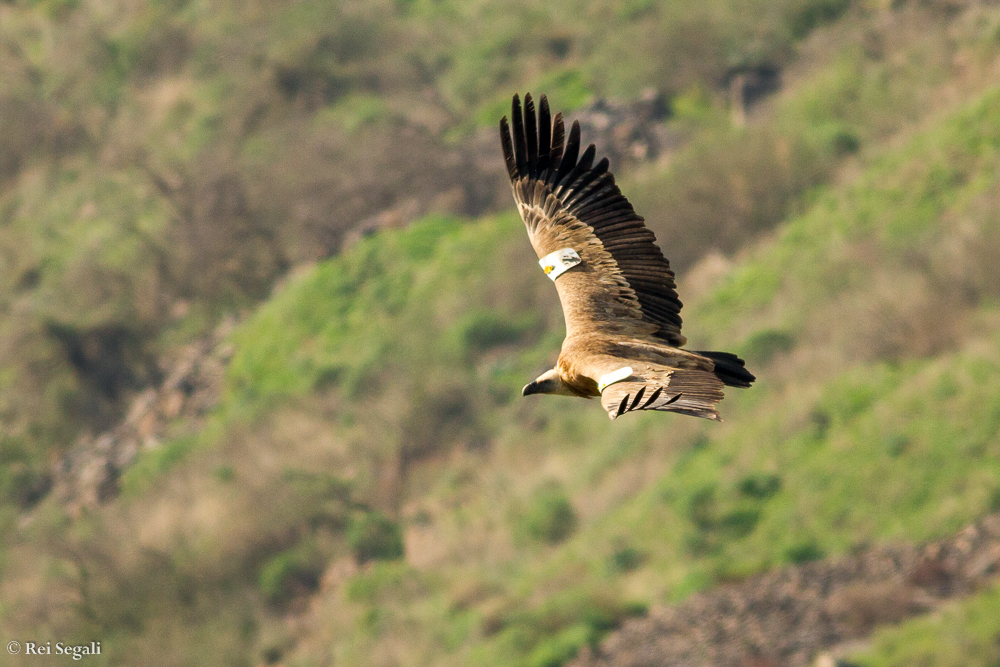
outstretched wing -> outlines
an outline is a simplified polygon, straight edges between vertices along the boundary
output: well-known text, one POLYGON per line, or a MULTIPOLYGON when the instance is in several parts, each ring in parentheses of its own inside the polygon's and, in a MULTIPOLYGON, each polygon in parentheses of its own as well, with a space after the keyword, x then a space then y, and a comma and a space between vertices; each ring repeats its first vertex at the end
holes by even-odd
POLYGON ((623 414, 638 410, 671 411, 721 421, 715 406, 723 397, 723 384, 712 372, 681 369, 668 369, 663 371, 614 383, 604 388, 601 394, 601 402, 612 420, 623 414))
POLYGON ((569 248, 577 253, 579 261, 571 256, 553 274, 564 312, 568 336, 577 331, 601 332, 654 338, 678 348, 687 341, 681 334, 681 303, 676 292, 674 274, 650 231, 617 186, 605 157, 594 166, 595 148, 592 143, 580 156, 580 126, 574 122, 566 141, 561 113, 552 120, 545 95, 540 98, 540 115, 537 119, 531 95, 525 95, 523 115, 518 95, 514 95, 512 107, 513 134, 505 116, 500 123, 501 141, 514 196, 536 253, 540 259, 569 248))

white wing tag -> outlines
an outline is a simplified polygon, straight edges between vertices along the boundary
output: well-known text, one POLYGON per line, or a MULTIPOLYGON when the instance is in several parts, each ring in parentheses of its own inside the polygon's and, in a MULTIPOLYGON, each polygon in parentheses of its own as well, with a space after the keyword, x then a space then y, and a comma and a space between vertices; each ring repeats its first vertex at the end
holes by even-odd
POLYGON ((603 393, 604 389, 613 384, 626 379, 632 375, 633 371, 631 367, 626 366, 606 374, 599 379, 598 387, 599 391, 603 393))
POLYGON ((577 252, 571 248, 563 248, 555 251, 547 255, 538 261, 544 271, 553 281, 563 273, 582 262, 581 258, 577 252))

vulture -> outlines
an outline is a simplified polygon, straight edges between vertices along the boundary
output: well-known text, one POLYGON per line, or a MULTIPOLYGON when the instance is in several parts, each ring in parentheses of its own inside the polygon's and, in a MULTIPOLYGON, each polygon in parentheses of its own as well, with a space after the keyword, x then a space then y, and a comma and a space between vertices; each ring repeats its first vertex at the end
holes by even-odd
POLYGON ((591 145, 581 152, 580 122, 574 121, 567 138, 561 113, 552 118, 546 97, 541 95, 537 117, 532 97, 527 93, 522 108, 518 95, 513 96, 511 122, 505 116, 499 121, 502 149, 515 201, 543 271, 555 283, 565 319, 566 334, 556 366, 525 386, 522 395, 555 394, 590 398, 599 397, 611 420, 637 410, 669 411, 720 421, 716 407, 726 386, 746 388, 755 380, 742 359, 730 352, 686 351, 674 274, 649 229, 616 184, 606 157, 595 164, 595 145, 591 145))

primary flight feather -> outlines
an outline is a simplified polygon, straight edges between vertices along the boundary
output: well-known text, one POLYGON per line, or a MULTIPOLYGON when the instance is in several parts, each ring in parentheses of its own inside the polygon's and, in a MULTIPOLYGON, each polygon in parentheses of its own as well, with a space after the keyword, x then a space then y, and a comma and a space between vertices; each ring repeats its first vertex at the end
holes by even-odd
POLYGON ((594 164, 596 149, 592 143, 580 154, 580 125, 574 121, 567 139, 561 113, 552 118, 545 95, 540 98, 538 117, 530 94, 525 96, 523 111, 518 95, 513 96, 511 122, 504 116, 500 122, 501 144, 515 200, 542 269, 555 282, 564 314, 567 332, 556 366, 524 387, 523 395, 545 393, 600 398, 611 419, 635 410, 662 410, 719 420, 716 404, 723 398, 723 386, 748 387, 756 379, 733 353, 682 350, 687 339, 681 334, 681 306, 672 272, 653 235, 617 187, 606 157, 594 164))

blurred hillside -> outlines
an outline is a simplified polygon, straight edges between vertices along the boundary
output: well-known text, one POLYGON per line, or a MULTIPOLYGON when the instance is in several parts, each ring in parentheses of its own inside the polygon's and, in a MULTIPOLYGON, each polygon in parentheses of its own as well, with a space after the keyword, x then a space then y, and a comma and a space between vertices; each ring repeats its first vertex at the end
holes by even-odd
MULTIPOLYGON (((6 425, 5 455, 22 469, 13 491, 27 505, 42 496, 50 452, 64 450, 81 432, 103 430, 119 420, 131 395, 163 379, 166 358, 177 345, 211 329, 221 316, 253 307, 289 267, 331 256, 353 232, 400 226, 430 211, 470 217, 510 206, 497 155, 494 125, 514 88, 543 89, 567 111, 601 95, 635 100, 645 88, 684 98, 690 123, 671 132, 675 144, 710 121, 713 95, 722 95, 734 72, 777 71, 791 60, 795 44, 812 28, 844 12, 844 0, 793 0, 752 4, 759 18, 747 23, 726 2, 661 9, 653 3, 567 3, 543 9, 533 3, 347 2, 229 3, 80 1, 0 3, 0 188, 2 280, 0 411, 6 425)), ((815 165, 790 182, 815 179, 815 165)), ((773 218, 786 193, 762 213, 773 218)))
MULTIPOLYGON (((627 621, 728 582, 882 545, 940 540, 1000 508, 1000 226, 1000 8, 988 2, 827 0, 553 3, 437 0, 255 3, 54 0, 0 5, 0 637, 104 642, 98 664, 231 665, 563 665, 627 621), (556 294, 536 266, 502 171, 494 127, 514 91, 547 92, 554 109, 585 120, 585 138, 616 159, 611 168, 678 271, 687 335, 695 348, 737 350, 761 379, 750 392, 730 392, 720 425, 666 415, 637 415, 611 424, 600 407, 583 401, 520 399, 519 388, 553 361, 564 332, 556 294)), ((865 620, 852 660, 867 665, 996 665, 1000 658, 997 592, 987 590, 895 629, 875 629, 908 614, 865 620)), ((802 665, 802 656, 769 655, 766 638, 744 656, 802 665)))

